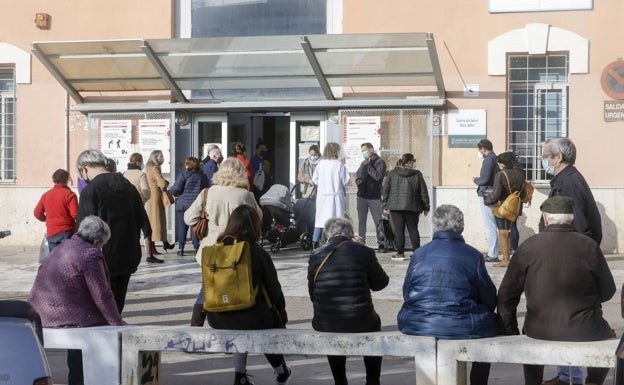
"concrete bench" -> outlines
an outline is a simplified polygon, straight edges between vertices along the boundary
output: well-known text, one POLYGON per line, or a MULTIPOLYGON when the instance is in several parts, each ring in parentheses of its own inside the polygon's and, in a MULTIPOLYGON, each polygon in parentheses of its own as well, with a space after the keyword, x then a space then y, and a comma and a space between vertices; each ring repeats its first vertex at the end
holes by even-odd
POLYGON ((120 385, 121 335, 122 331, 134 328, 134 326, 99 326, 95 327, 75 328, 43 328, 45 349, 82 349, 84 380, 85 385, 120 385))
POLYGON ((466 362, 481 362, 527 364, 600 367, 615 367, 616 358, 615 353, 619 340, 615 339, 587 342, 570 342, 538 340, 523 336, 501 336, 491 338, 464 340, 438 340, 437 347, 437 383, 447 385, 457 384, 462 385, 467 384, 466 362))
POLYGON ((433 337, 410 336, 397 332, 383 332, 351 334, 318 332, 307 329, 273 329, 248 331, 228 330, 219 330, 195 327, 158 327, 148 326, 126 330, 122 334, 122 345, 123 349, 121 369, 122 385, 140 385, 140 373, 144 372, 143 353, 147 352, 147 356, 157 357, 149 352, 178 351, 191 353, 224 352, 274 353, 303 355, 390 356, 414 356, 415 370, 415 380, 418 385, 432 385, 436 383, 436 341, 433 337))

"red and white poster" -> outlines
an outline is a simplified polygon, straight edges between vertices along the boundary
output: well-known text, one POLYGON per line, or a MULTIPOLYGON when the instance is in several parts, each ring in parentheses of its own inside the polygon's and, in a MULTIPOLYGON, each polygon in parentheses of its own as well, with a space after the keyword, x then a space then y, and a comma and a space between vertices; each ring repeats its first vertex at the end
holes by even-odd
POLYGON ((123 172, 127 166, 128 157, 132 150, 132 120, 100 120, 100 149, 104 155, 116 162, 118 171, 123 172))
POLYGON ((143 156, 145 163, 147 160, 151 152, 155 150, 159 150, 163 152, 164 158, 164 162, 161 168, 162 174, 169 174, 171 169, 171 159, 170 155, 171 141, 171 127, 169 119, 144 119, 138 121, 138 140, 140 151, 143 156))
POLYGON ((343 141, 344 151, 346 158, 346 166, 349 172, 356 172, 363 160, 361 153, 361 145, 367 142, 371 143, 377 152, 380 146, 380 136, 381 132, 380 123, 381 120, 379 116, 365 116, 359 117, 344 117, 343 122, 343 141))

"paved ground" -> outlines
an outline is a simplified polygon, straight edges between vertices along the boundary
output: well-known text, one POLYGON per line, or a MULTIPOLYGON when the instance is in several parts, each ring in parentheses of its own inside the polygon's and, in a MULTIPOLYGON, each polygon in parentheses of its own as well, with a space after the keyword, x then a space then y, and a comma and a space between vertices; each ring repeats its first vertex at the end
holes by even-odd
MULTIPOLYGON (((122 315, 126 322, 133 324, 187 325, 190 318, 191 307, 201 281, 200 271, 192 255, 181 257, 172 252, 163 256, 167 263, 157 265, 142 263, 130 282, 127 305, 122 315)), ((273 257, 287 300, 287 308, 290 320, 288 328, 311 329, 312 308, 307 293, 307 279, 306 274, 308 253, 295 246, 284 249, 273 257)), ((193 355, 177 353, 165 353, 162 358, 162 384, 202 384, 210 377, 210 383, 231 383, 231 358, 224 355, 193 355)), ((34 279, 38 265, 36 247, 4 246, 0 248, 0 275, 5 278, 0 281, 0 299, 25 299, 34 279)), ((391 278, 389 287, 374 294, 375 306, 382 319, 383 330, 396 330, 396 315, 402 303, 401 287, 408 261, 394 261, 390 259, 391 253, 378 254, 384 268, 391 278)), ((297 375, 290 384, 331 384, 331 376, 324 357, 315 356, 287 357, 295 367, 297 375)), ((384 360, 382 383, 401 385, 414 383, 413 364, 409 359, 389 358, 384 360)), ((493 365, 490 380, 491 385, 522 384, 522 368, 516 365, 493 365)), ((617 294, 604 305, 605 316, 619 336, 624 330, 624 321, 620 315, 620 290, 617 294)), ((252 380, 258 385, 268 382, 272 374, 262 356, 254 356, 249 358, 249 369, 256 377, 252 380)), ((53 351, 48 355, 53 370, 54 384, 64 384, 66 379, 65 353, 53 351)), ((624 255, 608 255, 607 259, 618 287, 624 282, 624 255)), ((348 371, 353 383, 363 383, 363 369, 359 357, 349 360, 348 371)), ((488 270, 494 282, 498 286, 506 270, 489 265, 488 270)))

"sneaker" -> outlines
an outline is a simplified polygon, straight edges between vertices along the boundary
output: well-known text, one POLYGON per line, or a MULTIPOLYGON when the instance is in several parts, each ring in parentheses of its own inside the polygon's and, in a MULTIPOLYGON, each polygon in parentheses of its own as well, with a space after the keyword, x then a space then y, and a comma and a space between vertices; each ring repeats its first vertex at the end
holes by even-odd
POLYGON ((145 260, 149 263, 163 263, 164 261, 164 260, 156 258, 157 257, 150 256, 145 260))
POLYGON ((484 256, 484 261, 487 262, 498 262, 500 261, 498 257, 491 257, 487 255, 484 256))
POLYGON ((292 374, 292 369, 284 363, 282 366, 284 373, 278 375, 276 370, 276 378, 275 385, 283 385, 287 384, 288 381, 292 374))
POLYGON ((235 378, 234 385, 254 385, 249 379, 248 374, 245 372, 235 372, 235 378))
POLYGON ((406 259, 404 254, 401 254, 397 253, 390 258, 393 260, 402 261, 406 259))

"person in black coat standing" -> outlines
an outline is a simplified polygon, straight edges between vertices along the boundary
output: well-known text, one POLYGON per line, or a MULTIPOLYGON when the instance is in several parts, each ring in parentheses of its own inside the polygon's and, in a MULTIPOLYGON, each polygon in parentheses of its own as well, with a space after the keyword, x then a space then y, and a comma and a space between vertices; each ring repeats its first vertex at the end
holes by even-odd
MULTIPOLYGON (((381 321, 373 306, 371 291, 380 291, 388 285, 389 278, 376 258, 375 251, 362 244, 362 240, 354 236, 353 226, 347 218, 332 218, 327 221, 324 228, 324 236, 328 241, 324 246, 314 251, 309 258, 308 275, 308 288, 314 311, 312 326, 316 331, 350 333, 381 331, 381 321)), ((335 385, 347 385, 346 356, 328 356, 328 360, 334 379, 335 385)), ((366 385, 379 385, 382 357, 366 356, 364 360, 366 371, 366 385)))
POLYGON ((407 227, 413 249, 417 250, 420 246, 420 235, 418 229, 419 217, 422 212, 426 217, 430 210, 430 204, 427 186, 422 173, 415 169, 416 162, 413 154, 407 153, 402 155, 395 168, 390 172, 382 192, 382 205, 385 213, 389 213, 389 217, 395 236, 397 254, 391 258, 395 260, 404 260, 405 234, 405 228, 407 227))
POLYGON ((361 145, 362 155, 364 159, 361 164, 356 173, 357 196, 358 232, 359 237, 366 241, 366 227, 368 214, 369 210, 376 226, 376 234, 378 242, 378 247, 380 251, 385 252, 386 248, 383 232, 378 225, 382 217, 381 194, 383 179, 386 172, 386 163, 380 156, 375 153, 373 145, 367 142, 361 145))
POLYGON ((79 199, 79 207, 76 222, 77 228, 83 219, 91 215, 98 216, 107 223, 111 231, 110 240, 103 246, 103 250, 110 277, 111 286, 120 314, 124 307, 128 284, 132 273, 136 272, 142 256, 140 240, 140 233, 145 219, 143 204, 136 188, 120 173, 107 171, 107 157, 100 150, 90 149, 82 152, 75 161, 79 175, 88 183, 81 193, 79 199))

